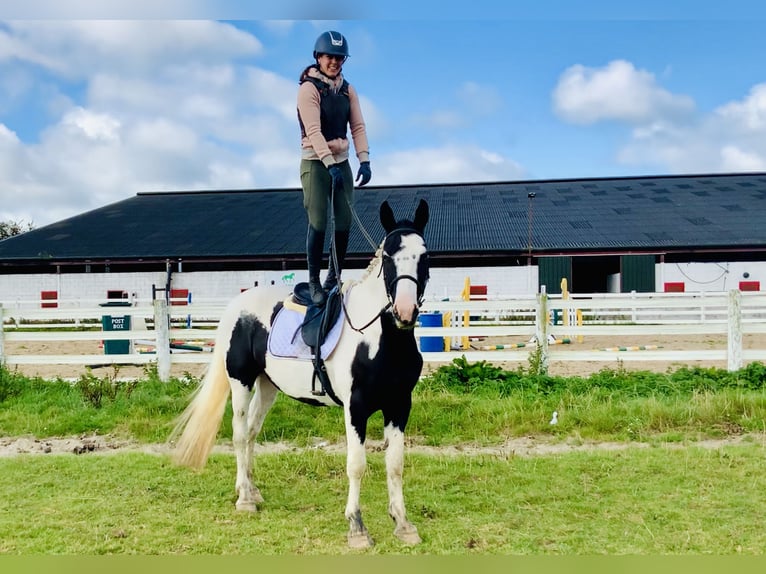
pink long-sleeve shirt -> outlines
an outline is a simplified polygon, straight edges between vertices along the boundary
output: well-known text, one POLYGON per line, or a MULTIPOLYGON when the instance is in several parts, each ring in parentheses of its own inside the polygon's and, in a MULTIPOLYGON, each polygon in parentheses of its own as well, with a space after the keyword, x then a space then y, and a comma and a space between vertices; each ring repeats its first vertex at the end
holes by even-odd
MULTIPOLYGON (((347 160, 349 156, 349 139, 338 138, 326 141, 321 131, 320 116, 320 94, 316 87, 309 81, 304 81, 299 87, 297 98, 297 106, 299 115, 304 127, 305 135, 301 140, 302 159, 320 160, 327 166, 347 160)), ((349 122, 351 137, 357 157, 360 162, 369 161, 369 148, 365 125, 357 92, 349 83, 348 88, 350 109, 349 122)), ((307 74, 327 82, 332 81, 314 68, 310 68, 307 74)), ((336 85, 340 86, 344 80, 339 74, 335 81, 336 85)))

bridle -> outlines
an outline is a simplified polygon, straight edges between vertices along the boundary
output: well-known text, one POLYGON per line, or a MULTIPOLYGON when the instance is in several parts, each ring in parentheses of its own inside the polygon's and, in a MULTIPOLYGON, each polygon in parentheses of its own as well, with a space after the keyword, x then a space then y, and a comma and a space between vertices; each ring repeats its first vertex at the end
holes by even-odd
MULTIPOLYGON (((381 317, 386 312, 391 309, 394 317, 401 323, 404 323, 397 314, 393 304, 395 289, 398 282, 402 280, 408 280, 414 282, 416 286, 417 296, 417 309, 419 310, 424 301, 424 293, 428 280, 428 276, 422 281, 410 274, 403 274, 391 276, 390 270, 395 268, 392 257, 384 252, 381 255, 381 264, 378 273, 378 277, 383 273, 383 278, 387 300, 386 304, 381 308, 373 318, 361 327, 357 328, 352 322, 346 309, 343 292, 341 291, 340 295, 347 324, 354 330, 361 333, 381 317)), ((393 230, 387 234, 383 242, 383 246, 393 236, 397 234, 408 233, 412 233, 416 234, 422 238, 422 233, 412 227, 401 227, 393 230)), ((412 326, 406 326, 402 328, 414 328, 414 320, 412 326)))
MULTIPOLYGON (((404 274, 393 277, 389 282, 385 276, 386 261, 392 261, 391 257, 383 252, 381 256, 381 267, 379 273, 383 271, 387 302, 370 321, 358 328, 352 323, 346 308, 340 272, 337 273, 338 291, 346 322, 353 330, 361 333, 381 317, 388 309, 393 308, 393 294, 396 284, 401 280, 410 280, 415 282, 417 290, 417 309, 419 310, 424 301, 424 294, 428 277, 421 283, 418 278, 408 274, 404 274)), ((352 202, 345 198, 352 215, 362 233, 374 251, 378 247, 362 223, 356 211, 352 202)), ((394 229, 384 237, 383 246, 392 235, 405 232, 414 233, 423 238, 422 233, 413 227, 406 226, 394 229)), ((330 250, 330 254, 336 269, 339 269, 334 241, 330 250)), ((334 204, 335 187, 331 186, 330 205, 334 204)), ((335 223, 333 210, 331 220, 334 228, 335 223)), ((394 309, 393 316, 401 322, 394 309)), ((414 328, 414 323, 410 328, 414 328)))

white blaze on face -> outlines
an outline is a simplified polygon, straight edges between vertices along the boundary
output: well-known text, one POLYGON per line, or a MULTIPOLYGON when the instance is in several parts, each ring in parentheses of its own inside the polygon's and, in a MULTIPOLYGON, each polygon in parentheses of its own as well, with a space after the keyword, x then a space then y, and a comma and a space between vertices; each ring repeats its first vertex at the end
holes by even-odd
MULTIPOLYGON (((418 263, 422 255, 427 251, 423 240, 418 234, 410 234, 401 236, 402 246, 393 257, 397 277, 410 276, 417 279, 418 263)), ((396 282, 395 291, 395 298, 393 303, 395 314, 405 323, 413 323, 416 313, 418 299, 416 282, 406 277, 396 282)))

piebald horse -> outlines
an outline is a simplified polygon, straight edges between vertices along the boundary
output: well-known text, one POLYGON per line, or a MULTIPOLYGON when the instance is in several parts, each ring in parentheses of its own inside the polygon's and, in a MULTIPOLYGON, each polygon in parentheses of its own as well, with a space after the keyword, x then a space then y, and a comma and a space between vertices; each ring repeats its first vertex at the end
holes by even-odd
POLYGON ((374 544, 363 522, 359 500, 362 475, 366 467, 365 443, 368 418, 380 409, 384 420, 385 457, 389 503, 388 511, 395 524, 394 534, 407 545, 421 542, 416 527, 407 520, 402 489, 404 433, 412 405, 411 393, 420 376, 423 363, 413 332, 429 276, 429 263, 424 231, 428 218, 428 204, 421 199, 412 220, 397 221, 387 201, 380 206, 380 219, 386 235, 361 279, 344 283, 342 325, 337 344, 324 362, 331 388, 322 396, 312 392, 313 364, 311 360, 275 356, 268 350, 269 334, 275 318, 284 305, 286 293, 280 288, 258 288, 243 292, 230 302, 219 323, 214 353, 206 374, 187 408, 179 418, 173 437, 177 437, 175 449, 175 462, 194 468, 203 468, 214 443, 230 393, 233 412, 233 443, 237 460, 236 490, 237 494, 236 509, 254 512, 263 499, 252 479, 254 441, 279 390, 295 399, 318 406, 342 404, 344 412, 347 454, 346 468, 349 484, 345 515, 349 523, 348 544, 358 549, 374 544))

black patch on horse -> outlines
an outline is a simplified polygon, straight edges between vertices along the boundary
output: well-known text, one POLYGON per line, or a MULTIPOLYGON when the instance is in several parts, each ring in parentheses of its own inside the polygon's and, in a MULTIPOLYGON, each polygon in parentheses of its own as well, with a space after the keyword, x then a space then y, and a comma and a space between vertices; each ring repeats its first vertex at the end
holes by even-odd
POLYGON ((411 394, 421 374, 423 362, 422 357, 418 351, 413 331, 404 332, 397 328, 391 314, 383 314, 380 319, 382 326, 381 342, 378 354, 370 359, 368 343, 362 343, 358 346, 351 366, 352 382, 351 395, 349 407, 352 424, 361 440, 365 441, 367 422, 370 416, 379 410, 383 413, 385 427, 390 424, 404 433, 412 405, 411 394))
POLYGON ((242 314, 238 319, 232 331, 229 344, 229 348, 226 357, 226 369, 229 376, 238 380, 252 392, 255 380, 265 369, 265 361, 267 348, 268 330, 259 319, 251 315, 242 314))

